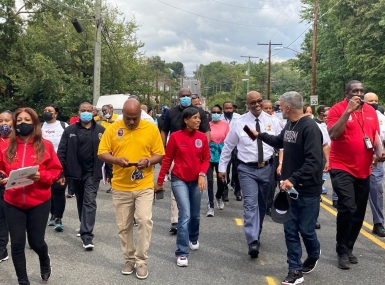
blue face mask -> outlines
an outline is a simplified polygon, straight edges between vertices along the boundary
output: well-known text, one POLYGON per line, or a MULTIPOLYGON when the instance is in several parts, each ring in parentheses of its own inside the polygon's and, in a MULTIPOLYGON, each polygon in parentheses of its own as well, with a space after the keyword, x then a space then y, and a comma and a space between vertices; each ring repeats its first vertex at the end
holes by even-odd
POLYGON ((107 119, 111 118, 110 117, 110 114, 108 112, 104 117, 107 119))
POLYGON ((87 123, 91 121, 93 117, 91 112, 84 112, 80 113, 80 119, 82 122, 87 123))
POLYGON ((222 115, 218 114, 212 114, 212 120, 215 121, 219 121, 220 120, 220 116, 222 115))
POLYGON ((0 125, 0 135, 4 137, 8 137, 12 130, 12 127, 11 127, 7 125, 0 125))
POLYGON ((191 104, 191 97, 181 97, 180 100, 180 104, 184 107, 189 107, 191 104))

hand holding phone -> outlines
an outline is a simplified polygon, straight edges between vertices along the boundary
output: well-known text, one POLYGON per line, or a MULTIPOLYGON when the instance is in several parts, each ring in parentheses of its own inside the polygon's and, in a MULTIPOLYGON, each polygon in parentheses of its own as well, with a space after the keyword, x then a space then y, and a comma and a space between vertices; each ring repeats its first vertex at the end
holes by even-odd
POLYGON ((160 190, 160 191, 155 192, 155 196, 156 200, 163 199, 164 199, 164 192, 165 192, 164 190, 160 190))
POLYGON ((250 138, 251 139, 254 141, 256 140, 256 138, 252 132, 251 131, 250 129, 246 124, 243 129, 250 138))

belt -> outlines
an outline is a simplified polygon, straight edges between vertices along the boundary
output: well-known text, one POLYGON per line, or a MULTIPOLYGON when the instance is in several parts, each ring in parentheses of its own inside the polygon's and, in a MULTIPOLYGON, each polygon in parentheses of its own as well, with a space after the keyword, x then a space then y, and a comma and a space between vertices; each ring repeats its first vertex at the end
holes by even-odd
POLYGON ((269 159, 269 160, 262 162, 244 162, 238 159, 239 163, 242 164, 250 166, 259 168, 263 168, 264 167, 270 163, 272 163, 272 158, 269 159))

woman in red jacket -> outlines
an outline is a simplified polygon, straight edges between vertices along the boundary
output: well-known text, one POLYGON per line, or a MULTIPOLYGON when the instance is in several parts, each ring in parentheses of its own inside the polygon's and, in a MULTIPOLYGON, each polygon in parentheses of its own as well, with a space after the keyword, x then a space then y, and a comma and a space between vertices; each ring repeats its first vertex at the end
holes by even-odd
POLYGON ((206 179, 206 175, 210 162, 210 151, 208 141, 205 134, 198 131, 201 120, 199 112, 197 108, 189 107, 184 110, 182 114, 182 130, 172 133, 167 144, 166 151, 154 190, 158 191, 163 189, 164 178, 171 166, 172 161, 174 161, 174 165, 171 176, 171 188, 177 202, 179 212, 178 214, 177 241, 176 239, 177 249, 175 252, 177 259, 177 265, 183 267, 188 266, 188 246, 192 250, 199 250, 199 245, 198 238, 199 234, 200 214, 200 208, 202 193, 207 188, 206 179))
MULTIPOLYGON (((8 237, 9 235, 8 229, 6 221, 4 207, 4 203, 3 199, 4 198, 0 197, 0 262, 8 260, 9 256, 8 255, 7 246, 9 239, 8 237)), ((0 114, 0 151, 5 148, 8 143, 9 137, 12 131, 13 115, 10 111, 5 111, 0 114)), ((4 186, 0 184, 0 195, 2 196, 4 190, 4 186)))
MULTIPOLYGON (((43 281, 47 281, 51 274, 50 258, 48 252, 48 248, 44 238, 46 226, 50 209, 51 186, 59 177, 62 171, 62 166, 54 150, 52 143, 43 139, 38 116, 35 111, 30 108, 21 108, 15 111, 13 119, 13 128, 15 131, 11 133, 7 147, 2 149, 0 153, 0 170, 8 177, 11 171, 30 166, 39 166, 38 171, 34 174, 27 177, 35 182, 33 184, 22 187, 12 188, 5 191, 4 198, 4 205, 6 214, 6 218, 10 233, 12 258, 18 279, 19 284, 30 284, 28 278, 26 268, 25 248, 26 238, 25 232, 27 232, 28 239, 30 247, 39 255, 41 277, 43 281)), ((0 180, 0 184, 5 184, 8 178, 0 180)))

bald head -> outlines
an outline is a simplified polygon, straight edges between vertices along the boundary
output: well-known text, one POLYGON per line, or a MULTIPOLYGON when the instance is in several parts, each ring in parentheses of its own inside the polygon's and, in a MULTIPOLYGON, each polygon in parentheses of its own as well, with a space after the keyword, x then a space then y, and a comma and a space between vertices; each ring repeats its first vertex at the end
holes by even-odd
POLYGON ((269 100, 263 100, 262 103, 262 107, 263 111, 264 111, 269 114, 271 115, 273 112, 273 106, 271 101, 269 100))
POLYGON ((246 100, 251 98, 255 98, 259 97, 257 98, 262 98, 261 94, 259 92, 255 91, 249 91, 251 92, 247 93, 246 98, 246 100))
POLYGON ((178 97, 180 98, 186 96, 187 94, 190 98, 192 94, 191 93, 190 89, 186 88, 181 88, 178 93, 178 97))
POLYGON ((262 97, 260 93, 256 91, 250 91, 246 96, 246 102, 248 107, 250 111, 254 116, 258 118, 258 117, 262 111, 262 101, 263 101, 262 97))
POLYGON ((133 98, 130 98, 125 101, 122 112, 123 114, 123 120, 127 128, 132 130, 137 128, 140 122, 141 116, 141 106, 139 101, 133 98))
POLYGON ((378 103, 378 97, 375 93, 369 92, 370 93, 366 93, 364 96, 364 100, 365 102, 370 104, 372 102, 378 103))

